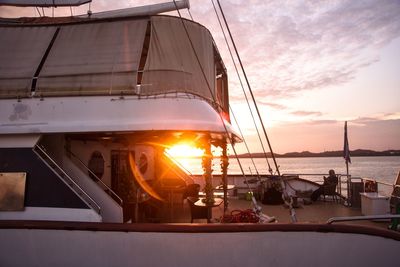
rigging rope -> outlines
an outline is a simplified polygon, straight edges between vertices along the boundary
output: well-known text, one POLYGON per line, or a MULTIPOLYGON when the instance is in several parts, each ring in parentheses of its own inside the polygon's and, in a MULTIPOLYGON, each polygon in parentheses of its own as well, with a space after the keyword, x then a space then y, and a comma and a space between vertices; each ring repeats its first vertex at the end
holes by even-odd
MULTIPOLYGON (((269 172, 272 174, 272 169, 268 160, 268 157, 265 150, 258 127, 257 126, 253 112, 250 106, 250 104, 246 93, 244 87, 243 83, 241 78, 235 61, 229 44, 219 16, 217 11, 213 0, 211 0, 214 10, 215 13, 217 17, 220 27, 224 37, 225 42, 227 47, 234 66, 237 75, 247 104, 254 124, 261 147, 263 151, 264 156, 267 162, 269 172)), ((242 133, 242 137, 244 141, 244 136, 242 133)), ((250 151, 248 151, 249 153, 250 155, 250 151)), ((237 125, 239 125, 238 122, 237 125)))
POLYGON ((187 9, 189 14, 192 21, 194 21, 193 17, 190 11, 190 9, 187 9))
MULTIPOLYGON (((235 122, 238 127, 239 131, 245 145, 247 151, 250 155, 250 151, 246 141, 241 130, 241 127, 239 125, 235 115, 232 108, 230 106, 230 111, 235 122)), ((254 161, 253 157, 250 157, 251 160, 257 174, 258 180, 261 181, 261 178, 259 174, 258 170, 254 161)))
MULTIPOLYGON (((179 10, 176 3, 176 0, 173 0, 174 3, 179 16, 184 29, 187 37, 191 46, 192 50, 194 53, 196 60, 199 65, 201 71, 211 95, 214 102, 217 103, 215 96, 215 95, 212 90, 202 65, 193 44, 186 26, 179 10)), ((246 179, 245 173, 243 167, 241 163, 238 159, 238 155, 236 150, 234 146, 234 142, 231 135, 230 135, 223 118, 221 112, 217 112, 227 135, 227 137, 237 160, 239 167, 244 178, 246 179)))
MULTIPOLYGON (((193 43, 183 19, 180 12, 178 8, 175 0, 173 0, 176 9, 180 18, 181 22, 194 54, 201 71, 211 95, 214 102, 217 103, 215 94, 213 92, 210 85, 204 70, 197 53, 194 47, 193 43)), ((251 190, 246 176, 242 165, 238 157, 238 155, 234 145, 233 137, 229 133, 221 112, 217 112, 227 135, 227 137, 234 153, 240 169, 243 176, 249 189, 251 190)), ((263 222, 270 222, 275 221, 275 217, 270 217, 266 215, 261 212, 261 207, 257 203, 254 197, 254 194, 252 194, 252 200, 254 207, 254 211, 259 217, 263 222)))
POLYGON ((233 46, 238 60, 242 70, 245 79, 257 113, 259 119, 266 139, 267 143, 269 147, 274 164, 278 175, 281 179, 282 187, 282 197, 284 201, 288 204, 290 211, 291 217, 293 222, 297 222, 295 211, 293 207, 293 201, 292 197, 288 195, 286 188, 286 181, 283 180, 280 173, 279 167, 277 164, 275 156, 270 142, 267 133, 257 104, 251 87, 248 79, 237 48, 236 44, 234 40, 228 24, 223 10, 219 0, 216 0, 218 4, 221 14, 224 20, 225 25, 227 29, 233 46), (289 202, 286 200, 289 199, 289 202))
POLYGON ((230 214, 226 214, 221 217, 220 222, 223 223, 270 223, 275 222, 277 221, 275 217, 271 217, 266 215, 250 209, 245 209, 247 210, 232 210, 230 214))
POLYGON ((36 5, 36 9, 39 15, 39 17, 43 17, 42 16, 38 7, 36 5))
POLYGON ((272 158, 274 162, 277 174, 280 175, 279 167, 278 167, 275 156, 266 131, 265 128, 260 112, 253 93, 245 71, 239 54, 234 40, 232 35, 223 10, 222 8, 219 0, 217 0, 218 5, 222 16, 224 20, 225 25, 227 29, 232 43, 237 57, 243 73, 245 79, 250 93, 259 119, 266 139, 268 145, 271 153, 272 158))
POLYGON ((226 214, 221 217, 221 223, 258 223, 260 220, 256 213, 252 210, 250 209, 246 209, 248 210, 232 210, 230 214, 226 214))

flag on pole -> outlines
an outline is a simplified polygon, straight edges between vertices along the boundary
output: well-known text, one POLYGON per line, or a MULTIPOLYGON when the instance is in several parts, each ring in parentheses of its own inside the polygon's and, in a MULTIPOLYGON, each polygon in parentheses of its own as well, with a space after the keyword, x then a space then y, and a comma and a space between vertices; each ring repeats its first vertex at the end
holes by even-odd
POLYGON ((346 164, 349 163, 351 163, 350 155, 350 151, 349 146, 347 134, 347 121, 345 121, 344 132, 344 143, 343 156, 346 162, 346 164))

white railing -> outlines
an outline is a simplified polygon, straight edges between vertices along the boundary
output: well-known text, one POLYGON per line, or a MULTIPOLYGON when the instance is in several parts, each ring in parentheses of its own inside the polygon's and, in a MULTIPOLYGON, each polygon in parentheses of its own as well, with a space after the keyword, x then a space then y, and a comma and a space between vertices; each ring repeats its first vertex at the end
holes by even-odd
POLYGON ((114 200, 118 202, 118 204, 122 206, 123 202, 123 200, 108 186, 87 166, 86 165, 82 160, 71 151, 67 149, 66 148, 67 153, 68 153, 72 156, 79 162, 81 166, 93 176, 97 183, 98 184, 100 184, 104 191, 111 196, 114 200))
POLYGON ((400 219, 400 214, 396 215, 389 214, 386 214, 382 215, 375 215, 357 216, 337 217, 333 217, 327 220, 326 224, 331 224, 335 222, 355 221, 366 220, 375 220, 400 219))
POLYGON ((76 183, 56 162, 52 159, 50 155, 46 153, 45 149, 41 147, 38 145, 36 145, 33 150, 46 165, 56 173, 61 180, 75 192, 76 192, 81 199, 99 214, 101 214, 101 209, 99 205, 76 183))
POLYGON ((182 172, 183 173, 180 173, 174 169, 173 165, 171 168, 171 169, 176 175, 182 179, 188 184, 194 183, 193 174, 188 170, 180 163, 175 159, 168 153, 165 150, 164 153, 167 159, 169 160, 179 168, 182 172))

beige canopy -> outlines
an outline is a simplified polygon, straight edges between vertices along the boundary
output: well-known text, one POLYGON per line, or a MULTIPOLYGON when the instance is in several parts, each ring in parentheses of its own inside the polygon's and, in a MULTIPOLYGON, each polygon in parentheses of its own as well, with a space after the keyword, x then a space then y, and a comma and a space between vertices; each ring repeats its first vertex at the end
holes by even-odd
POLYGON ((168 16, 153 16, 145 18, 130 18, 122 20, 92 20, 76 23, 65 23, 65 18, 60 25, 56 21, 50 25, 33 24, 0 26, 0 51, 0 98, 87 95, 108 95, 133 94, 145 96, 163 95, 171 92, 195 94, 211 101, 217 101, 227 112, 228 102, 226 75, 225 69, 208 30, 195 22, 168 16))
POLYGON ((142 84, 140 93, 146 95, 176 91, 193 93, 211 99, 211 91, 214 95, 215 72, 213 42, 212 38, 208 31, 203 27, 197 24, 183 20, 172 20, 168 17, 151 17, 152 28, 149 51, 143 74, 142 84), (190 40, 186 33, 185 26, 189 34, 190 40), (184 21, 185 27, 183 25, 184 21))
POLYGON ((42 95, 54 95, 65 94, 65 90, 70 93, 89 94, 117 94, 123 92, 127 93, 136 90, 136 86, 137 72, 145 34, 147 22, 146 20, 133 20, 129 21, 119 21, 107 23, 81 24, 62 27, 54 43, 38 78, 37 88, 37 92, 42 95))
POLYGON ((29 95, 31 91, 32 80, 44 54, 56 30, 56 27, 0 27, 0 32, 1 36, 0 41, 0 97, 4 97, 8 96, 13 97, 17 96, 24 97, 29 95))

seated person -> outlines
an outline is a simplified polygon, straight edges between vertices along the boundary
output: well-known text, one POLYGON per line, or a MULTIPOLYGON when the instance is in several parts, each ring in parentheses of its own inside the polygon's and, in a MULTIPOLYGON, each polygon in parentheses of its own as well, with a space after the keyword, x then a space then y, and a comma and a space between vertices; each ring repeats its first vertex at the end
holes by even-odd
POLYGON ((316 201, 324 192, 324 186, 337 185, 338 183, 338 178, 336 175, 334 170, 329 170, 329 176, 327 177, 324 176, 324 181, 322 185, 316 190, 312 193, 311 198, 312 201, 316 201))

